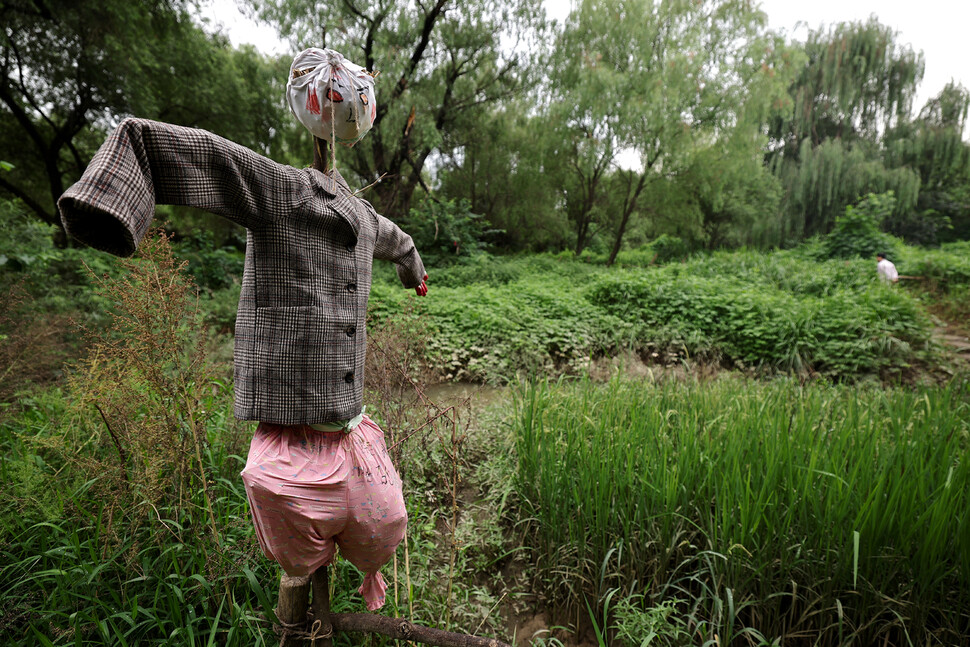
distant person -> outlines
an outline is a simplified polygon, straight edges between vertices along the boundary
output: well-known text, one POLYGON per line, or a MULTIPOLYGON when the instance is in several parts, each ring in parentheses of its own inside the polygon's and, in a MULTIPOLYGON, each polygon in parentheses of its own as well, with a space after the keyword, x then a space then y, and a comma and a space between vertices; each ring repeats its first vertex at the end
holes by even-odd
POLYGON ((877 263, 877 274, 880 280, 887 283, 894 283, 898 282, 899 276, 895 266, 886 256, 885 253, 876 253, 877 263))

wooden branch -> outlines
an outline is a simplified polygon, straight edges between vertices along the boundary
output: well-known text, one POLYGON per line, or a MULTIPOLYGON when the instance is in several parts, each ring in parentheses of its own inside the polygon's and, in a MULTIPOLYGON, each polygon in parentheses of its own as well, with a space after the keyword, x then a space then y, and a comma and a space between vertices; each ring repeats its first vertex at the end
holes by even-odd
MULTIPOLYGON (((436 23, 438 19, 444 10, 444 6, 448 0, 438 0, 433 8, 425 15, 420 36, 406 68, 392 92, 390 100, 384 105, 390 105, 395 100, 402 95, 407 88, 411 78, 423 57, 436 23)), ((379 106, 377 121, 383 116, 379 106)))
POLYGON ((327 172, 329 165, 329 145, 327 141, 316 137, 314 137, 314 143, 313 160, 311 167, 323 173, 327 172))
POLYGON ((377 633, 398 639, 411 641, 439 647, 510 647, 500 640, 450 632, 416 625, 402 618, 394 618, 372 614, 356 613, 337 613, 330 616, 334 629, 339 631, 377 633))
POLYGON ((15 197, 21 200, 25 206, 35 213, 40 219, 49 224, 59 225, 60 221, 55 212, 53 215, 44 207, 23 190, 0 176, 0 189, 6 190, 15 197))

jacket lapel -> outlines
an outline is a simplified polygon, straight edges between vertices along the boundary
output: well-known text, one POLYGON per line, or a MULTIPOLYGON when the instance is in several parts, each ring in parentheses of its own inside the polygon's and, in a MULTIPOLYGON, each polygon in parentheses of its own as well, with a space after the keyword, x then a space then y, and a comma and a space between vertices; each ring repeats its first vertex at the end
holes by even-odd
POLYGON ((334 203, 334 209, 340 217, 347 225, 352 233, 353 241, 357 241, 360 228, 360 217, 357 205, 357 201, 352 199, 351 192, 348 185, 339 172, 335 169, 326 174, 312 168, 308 170, 317 186, 329 195, 335 198, 334 203))

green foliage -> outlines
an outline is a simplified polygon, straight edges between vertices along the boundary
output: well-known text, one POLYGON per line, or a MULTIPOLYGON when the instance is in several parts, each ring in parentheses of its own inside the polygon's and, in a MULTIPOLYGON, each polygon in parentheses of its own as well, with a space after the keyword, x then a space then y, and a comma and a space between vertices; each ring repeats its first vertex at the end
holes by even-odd
MULTIPOLYGON (((564 181, 566 213, 576 226, 576 252, 580 254, 600 228, 609 232, 612 264, 630 225, 645 216, 658 221, 663 215, 652 210, 653 194, 670 190, 664 179, 694 173, 694 181, 680 183, 681 207, 698 215, 695 239, 721 235, 708 226, 718 218, 739 219, 753 202, 743 197, 745 181, 761 172, 757 161, 763 144, 760 125, 769 106, 784 99, 784 88, 790 73, 785 45, 762 32, 765 16, 748 2, 681 2, 659 3, 636 0, 608 3, 587 0, 576 5, 557 41, 551 69, 548 127, 557 132, 564 181), (734 163, 753 167, 752 171, 724 181, 722 169, 734 163), (628 170, 614 170, 622 150, 635 153, 637 160, 628 170)), ((763 200, 770 212, 770 199, 763 200)))
POLYGON ((495 244, 508 251, 538 251, 559 250, 568 246, 571 235, 566 215, 561 206, 566 161, 558 153, 562 143, 557 130, 548 127, 546 119, 536 112, 536 97, 529 92, 485 114, 463 138, 463 148, 444 160, 444 167, 440 172, 441 181, 440 194, 469 200, 473 213, 481 213, 492 226, 502 230, 502 234, 495 239, 495 244))
POLYGON ((827 233, 842 210, 868 193, 896 192, 896 218, 904 218, 915 208, 920 190, 920 175, 911 168, 883 158, 880 135, 907 117, 923 70, 922 55, 899 43, 895 31, 872 18, 867 22, 839 23, 824 31, 810 31, 804 49, 808 58, 789 91, 793 99, 790 110, 776 114, 772 126, 773 152, 767 156, 770 167, 785 187, 785 216, 775 244, 796 241, 805 236, 827 233))
POLYGON ((858 257, 874 258, 877 253, 885 253, 895 256, 894 252, 899 248, 899 243, 891 236, 882 232, 879 226, 892 215, 896 201, 894 195, 891 191, 884 194, 869 194, 856 205, 850 205, 845 208, 845 213, 837 218, 833 230, 824 238, 823 249, 826 258, 839 259, 858 257))
MULTIPOLYGON (((655 265, 652 250, 628 256, 630 268, 603 268, 604 257, 591 254, 578 261, 570 254, 488 259, 431 272, 429 298, 416 300, 418 317, 428 326, 430 366, 452 379, 504 382, 537 371, 581 373, 593 359, 631 350, 650 361, 700 360, 762 372, 792 372, 851 380, 869 376, 894 379, 934 360, 930 334, 932 326, 919 301, 904 290, 878 283, 873 260, 821 261, 801 250, 767 254, 749 251, 695 255, 685 262, 655 265)), ((370 312, 379 319, 394 316, 408 296, 390 276, 374 283, 370 312)))
POLYGON ((810 136, 815 138, 814 144, 832 137, 874 139, 880 129, 898 117, 908 114, 918 84, 923 76, 924 62, 921 54, 898 42, 898 33, 891 27, 881 24, 873 17, 866 22, 837 23, 827 29, 810 31, 805 46, 807 63, 796 79, 791 90, 794 101, 788 126, 792 141, 799 142, 810 136))
MULTIPOLYGON (((676 236, 662 234, 645 245, 633 250, 625 250, 618 253, 615 264, 622 267, 646 267, 652 265, 686 260, 691 251, 690 247, 687 242, 676 236)), ((604 256, 602 263, 606 260, 604 256)))
POLYGON ((889 224, 889 231, 913 244, 934 245, 941 240, 967 238, 970 233, 970 146, 963 140, 968 112, 970 108, 970 92, 962 86, 950 83, 937 96, 930 99, 915 119, 902 121, 886 132, 883 138, 887 163, 895 167, 907 166, 919 174, 921 184, 916 208, 908 213, 898 214, 889 224))
POLYGON ((211 235, 203 233, 196 236, 185 238, 173 245, 173 253, 187 262, 187 271, 197 286, 210 291, 224 290, 238 283, 242 277, 244 262, 244 254, 235 248, 227 247, 216 247, 211 235))
POLYGON ((713 382, 615 380, 603 386, 582 381, 551 386, 543 381, 523 388, 517 401, 514 427, 518 468, 516 487, 536 543, 535 557, 546 595, 581 614, 585 596, 617 600, 611 607, 628 644, 639 645, 663 628, 688 634, 685 641, 655 638, 657 644, 712 644, 721 643, 786 644, 810 636, 813 644, 898 644, 959 643, 970 631, 970 618, 962 611, 970 602, 970 535, 964 510, 970 502, 970 388, 965 378, 945 386, 886 390, 781 380, 766 383, 724 378, 713 382))
POLYGON ((915 285, 913 291, 931 311, 959 330, 967 330, 966 322, 970 321, 970 242, 965 241, 956 243, 944 243, 939 249, 926 249, 906 247, 897 266, 902 268, 904 274, 917 277, 916 281, 906 281, 915 285))
POLYGON ((33 216, 58 227, 60 222, 53 204, 72 178, 77 178, 102 138, 105 126, 130 114, 209 129, 266 153, 280 135, 283 109, 278 99, 287 69, 285 62, 269 60, 251 47, 234 50, 223 37, 207 35, 190 17, 190 3, 181 0, 135 3, 113 0, 95 3, 57 1, 42 5, 18 0, 0 4, 0 18, 7 28, 0 39, 0 57, 4 61, 0 84, 0 149, 17 152, 16 168, 4 174, 3 193, 21 198, 33 216))
POLYGON ((686 264, 603 277, 591 285, 586 294, 591 303, 624 321, 636 324, 636 341, 641 345, 659 342, 689 356, 719 357, 740 367, 757 367, 770 370, 815 372, 836 377, 891 373, 904 370, 921 356, 919 350, 927 347, 930 326, 914 298, 879 285, 869 263, 814 262, 783 253, 772 257, 749 253, 734 253, 694 259, 686 264))
MULTIPOLYGON (((435 297, 418 302, 418 314, 427 326, 429 360, 433 367, 447 379, 498 382, 512 381, 520 373, 567 372, 576 373, 584 370, 593 355, 623 345, 631 326, 577 298, 578 290, 568 279, 550 274, 530 276, 502 285, 484 285, 480 283, 458 288, 431 287, 435 297)), ((376 285, 371 302, 380 302, 399 298, 400 290, 376 285)))
POLYGON ((684 600, 672 599, 662 600, 658 604, 644 608, 644 595, 637 594, 632 596, 622 597, 613 605, 614 623, 617 638, 629 647, 637 647, 654 644, 677 644, 689 636, 683 619, 677 614, 677 607, 684 604, 684 600))
POLYGON ((937 249, 926 249, 911 247, 906 248, 902 258, 911 274, 921 276, 935 283, 937 288, 945 290, 950 288, 970 285, 970 240, 956 243, 946 243, 937 249))
POLYGON ((409 217, 400 224, 411 235, 427 266, 449 265, 480 254, 486 250, 489 245, 488 238, 499 232, 488 228, 488 224, 480 215, 471 212, 468 200, 450 200, 442 202, 426 198, 418 207, 411 209, 409 217))

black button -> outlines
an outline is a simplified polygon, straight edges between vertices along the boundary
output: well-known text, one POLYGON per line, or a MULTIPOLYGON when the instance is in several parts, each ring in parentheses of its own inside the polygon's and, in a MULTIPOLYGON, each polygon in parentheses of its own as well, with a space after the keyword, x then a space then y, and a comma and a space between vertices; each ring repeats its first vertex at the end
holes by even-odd
POLYGON ((347 243, 346 248, 348 252, 353 252, 355 248, 355 245, 353 244, 348 244, 347 243))
POLYGON ((347 327, 345 332, 348 337, 353 337, 356 332, 356 327, 352 325, 347 327))
POLYGON ((355 292, 357 287, 355 283, 351 283, 347 284, 346 289, 350 292, 355 292))
POLYGON ((355 376, 353 372, 349 372, 345 375, 344 379, 348 384, 352 384, 354 382, 355 376))

